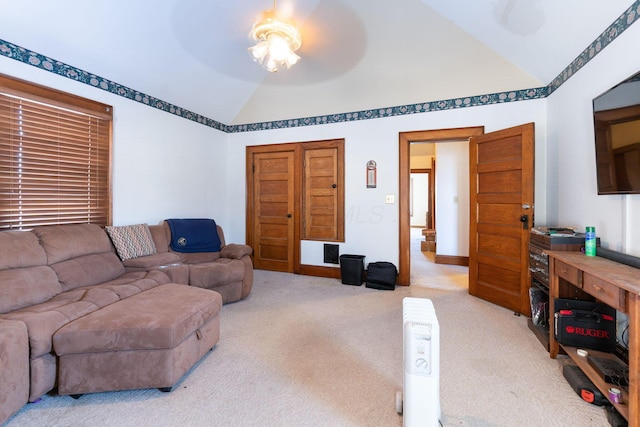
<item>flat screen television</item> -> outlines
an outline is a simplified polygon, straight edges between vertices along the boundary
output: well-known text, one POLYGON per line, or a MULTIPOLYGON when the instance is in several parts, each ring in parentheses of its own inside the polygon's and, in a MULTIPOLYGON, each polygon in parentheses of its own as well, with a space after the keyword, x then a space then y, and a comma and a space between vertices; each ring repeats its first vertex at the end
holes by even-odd
POLYGON ((593 110, 598 194, 640 194, 640 72, 639 72, 615 86, 593 100, 593 110))

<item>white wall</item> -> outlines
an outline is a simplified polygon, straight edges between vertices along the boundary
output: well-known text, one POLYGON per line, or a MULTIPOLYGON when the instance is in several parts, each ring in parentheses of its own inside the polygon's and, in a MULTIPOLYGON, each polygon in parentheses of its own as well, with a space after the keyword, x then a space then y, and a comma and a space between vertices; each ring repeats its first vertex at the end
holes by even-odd
MULTIPOLYGON (((340 244, 340 253, 366 254, 367 262, 383 260, 398 264, 399 242, 398 208, 399 132, 463 127, 484 125, 487 132, 530 122, 536 122, 536 187, 544 189, 546 185, 546 100, 535 100, 345 123, 225 135, 221 132, 97 89, 1 56, 0 67, 3 73, 109 104, 114 107, 114 143, 113 178, 114 224, 130 224, 140 222, 157 223, 167 217, 205 216, 214 218, 224 226, 227 240, 231 242, 245 242, 245 205, 246 199, 245 146, 252 145, 345 138, 346 187, 345 192, 345 242, 340 244), (367 190, 365 180, 365 164, 372 159, 378 163, 378 188, 367 190), (385 204, 385 195, 394 195, 397 203, 385 204)), ((302 263, 323 266, 323 242, 305 242, 301 247, 302 263)), ((544 191, 536 193, 536 218, 542 222, 546 217, 546 199, 544 191)))
POLYGON ((549 225, 575 226, 582 230, 587 226, 595 226, 597 235, 601 238, 602 246, 640 257, 640 195, 598 195, 596 186, 595 153, 592 110, 592 100, 611 87, 634 74, 640 70, 640 56, 636 54, 640 37, 640 24, 630 27, 548 98, 548 176, 547 196, 549 225))
MULTIPOLYGON (((398 206, 397 202, 399 181, 399 132, 464 127, 484 125, 487 132, 531 122, 536 123, 536 187, 544 189, 536 195, 536 218, 541 221, 546 219, 544 190, 546 183, 546 100, 534 100, 388 118, 315 126, 233 134, 229 135, 228 157, 229 163, 238 166, 229 170, 227 182, 231 194, 244 194, 245 184, 245 146, 339 138, 345 138, 345 208, 346 212, 345 231, 345 242, 340 244, 340 254, 359 254, 367 256, 365 262, 390 261, 398 265, 399 241, 398 206), (378 167, 378 186, 374 189, 365 188, 365 164, 370 159, 376 160, 378 167), (396 197, 396 204, 384 204, 387 193, 396 197)), ((234 197, 228 202, 230 224, 236 240, 244 240, 245 224, 245 197, 234 197)), ((323 242, 304 241, 301 248, 302 264, 323 265, 323 242)))
POLYGON ((225 134, 210 128, 144 105, 1 56, 0 68, 4 74, 112 105, 114 109, 112 177, 113 197, 113 224, 118 225, 144 222, 155 224, 168 217, 212 217, 222 224, 227 222, 227 212, 225 200, 229 197, 224 183, 227 173, 225 134))
MULTIPOLYGON (((428 209, 429 175, 422 173, 415 173, 410 175, 413 188, 413 211, 410 220, 411 227, 426 227, 426 213, 428 209)), ((412 143, 410 149, 410 169, 431 169, 434 155, 413 154, 417 152, 435 152, 435 144, 431 143, 412 143)))
POLYGON ((460 142, 445 142, 436 144, 436 156, 437 160, 436 177, 436 254, 448 256, 469 256, 470 204, 469 171, 469 144, 467 140, 460 142))
POLYGON ((412 173, 410 181, 411 183, 411 206, 410 227, 419 227, 423 228, 426 227, 426 214, 428 210, 429 182, 429 174, 423 173, 412 173))

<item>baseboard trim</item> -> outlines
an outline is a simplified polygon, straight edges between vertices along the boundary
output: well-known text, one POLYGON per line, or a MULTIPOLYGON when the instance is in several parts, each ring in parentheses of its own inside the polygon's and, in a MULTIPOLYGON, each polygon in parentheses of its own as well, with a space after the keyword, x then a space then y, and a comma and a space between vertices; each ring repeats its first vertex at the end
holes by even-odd
POLYGON ((437 255, 435 257, 435 264, 447 264, 452 265, 469 266, 469 257, 459 256, 437 255))
POLYGON ((328 278, 341 279, 341 275, 340 268, 328 267, 323 266, 305 265, 300 265, 299 274, 311 276, 322 277, 328 278))

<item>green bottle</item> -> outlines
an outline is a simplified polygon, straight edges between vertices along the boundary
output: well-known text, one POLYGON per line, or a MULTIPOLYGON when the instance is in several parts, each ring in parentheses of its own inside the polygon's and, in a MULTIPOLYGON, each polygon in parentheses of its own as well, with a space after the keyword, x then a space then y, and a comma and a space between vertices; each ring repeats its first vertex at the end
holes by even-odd
POLYGON ((595 227, 587 226, 585 236, 585 256, 596 256, 596 240, 595 227))

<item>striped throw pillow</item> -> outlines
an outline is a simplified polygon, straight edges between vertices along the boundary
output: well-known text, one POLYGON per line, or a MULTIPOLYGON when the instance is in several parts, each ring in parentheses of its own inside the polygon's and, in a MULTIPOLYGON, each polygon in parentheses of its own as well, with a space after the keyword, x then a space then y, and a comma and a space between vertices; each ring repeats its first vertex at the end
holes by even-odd
POLYGON ((124 226, 106 226, 105 229, 112 241, 120 258, 122 261, 133 258, 155 254, 156 249, 147 223, 124 226))

